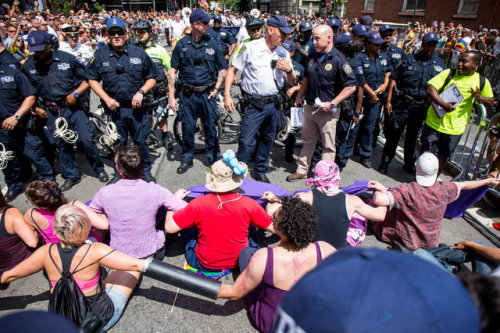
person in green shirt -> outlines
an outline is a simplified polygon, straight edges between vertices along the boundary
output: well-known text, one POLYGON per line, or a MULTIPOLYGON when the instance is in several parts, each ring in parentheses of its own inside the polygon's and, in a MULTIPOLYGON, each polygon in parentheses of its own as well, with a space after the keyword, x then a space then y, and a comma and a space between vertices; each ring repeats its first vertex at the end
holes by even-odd
POLYGON ((488 79, 484 78, 484 84, 481 84, 482 80, 477 70, 481 60, 481 56, 479 52, 475 51, 467 51, 461 54, 456 71, 450 81, 446 79, 451 74, 449 69, 443 71, 431 79, 428 83, 428 87, 426 91, 432 102, 442 107, 446 112, 441 118, 432 105, 428 108, 426 122, 422 132, 422 152, 428 151, 437 154, 440 162, 439 171, 441 171, 445 163, 449 158, 457 146, 464 131, 471 115, 474 101, 490 106, 494 105, 494 100, 491 85, 488 79), (438 95, 445 90, 454 83, 463 97, 463 101, 457 104, 447 103, 438 95))
MULTIPOLYGON (((167 78, 166 73, 170 68, 170 57, 166 49, 152 41, 152 26, 150 22, 142 20, 138 22, 132 27, 137 37, 138 45, 144 49, 155 65, 158 73, 157 82, 156 86, 152 90, 154 100, 167 95, 167 78)), ((162 142, 167 150, 173 150, 173 141, 168 133, 168 115, 158 124, 162 134, 162 142)), ((157 109, 155 112, 158 117, 164 112, 168 104, 168 99, 165 99, 160 102, 157 109)))

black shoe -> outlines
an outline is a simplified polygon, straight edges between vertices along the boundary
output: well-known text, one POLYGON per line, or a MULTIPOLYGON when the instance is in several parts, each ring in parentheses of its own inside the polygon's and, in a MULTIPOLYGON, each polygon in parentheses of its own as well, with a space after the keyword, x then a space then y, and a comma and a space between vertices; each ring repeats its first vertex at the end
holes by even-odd
POLYGON ((370 158, 361 158, 360 163, 361 161, 361 164, 367 168, 372 168, 372 163, 370 158))
POLYGON ((114 184, 120 180, 120 178, 115 176, 116 177, 114 177, 110 180, 108 181, 106 185, 109 185, 114 184))
POLYGON ((61 187, 61 191, 63 192, 67 191, 73 187, 75 185, 79 183, 80 183, 81 179, 79 177, 78 179, 72 180, 65 180, 65 181, 61 187))
POLYGON ((182 162, 180 166, 177 169, 177 173, 180 174, 184 174, 189 168, 193 167, 193 163, 186 163, 182 162))
POLYGON ((102 172, 99 172, 97 176, 100 182, 101 182, 105 183, 109 181, 109 178, 106 172, 104 171, 100 171, 102 172))
POLYGON ((294 157, 292 156, 294 155, 286 155, 285 158, 286 162, 291 163, 295 161, 294 157))
POLYGON ((13 190, 9 189, 5 196, 5 200, 8 202, 12 201, 23 192, 23 191, 22 187, 19 187, 13 190))
POLYGON ((144 175, 140 178, 146 182, 151 182, 155 183, 156 181, 155 177, 151 176, 153 175, 147 174, 149 175, 144 175))
POLYGON ((162 132, 162 144, 165 148, 168 152, 169 151, 173 150, 173 140, 170 133, 168 132, 162 132))
POLYGON ((270 181, 265 174, 255 174, 254 173, 253 178, 256 180, 261 182, 270 183, 270 181))
POLYGON ((378 171, 382 174, 386 175, 388 171, 388 167, 389 163, 383 161, 380 165, 378 171))

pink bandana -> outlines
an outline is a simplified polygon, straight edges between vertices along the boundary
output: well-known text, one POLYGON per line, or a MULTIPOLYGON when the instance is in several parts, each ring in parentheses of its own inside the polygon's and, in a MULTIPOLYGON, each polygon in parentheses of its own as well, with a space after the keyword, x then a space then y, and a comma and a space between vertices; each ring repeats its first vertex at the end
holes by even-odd
POLYGON ((314 172, 314 177, 306 180, 306 185, 312 185, 312 187, 316 188, 325 194, 335 194, 340 191, 339 187, 340 183, 340 171, 337 165, 333 161, 327 160, 320 160, 316 165, 314 172))

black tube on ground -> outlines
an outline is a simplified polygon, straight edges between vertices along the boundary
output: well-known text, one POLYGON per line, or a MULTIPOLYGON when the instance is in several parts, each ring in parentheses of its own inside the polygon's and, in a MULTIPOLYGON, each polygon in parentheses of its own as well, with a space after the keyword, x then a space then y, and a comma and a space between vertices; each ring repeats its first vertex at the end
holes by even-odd
POLYGON ((221 284, 219 281, 203 276, 194 273, 172 265, 156 260, 151 260, 143 274, 146 276, 169 284, 192 292, 213 299, 217 299, 221 284))

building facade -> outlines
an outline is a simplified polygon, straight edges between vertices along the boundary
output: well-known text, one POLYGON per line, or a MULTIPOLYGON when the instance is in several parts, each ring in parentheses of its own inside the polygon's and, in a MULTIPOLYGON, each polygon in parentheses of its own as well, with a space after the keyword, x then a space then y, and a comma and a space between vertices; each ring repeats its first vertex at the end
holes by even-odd
POLYGON ((477 29, 481 26, 492 28, 498 28, 500 25, 500 0, 411 0, 348 0, 346 17, 352 18, 370 14, 374 20, 381 20, 386 22, 405 23, 416 21, 430 25, 434 23, 443 20, 447 22, 454 19, 456 25, 461 24, 465 27, 477 29))

